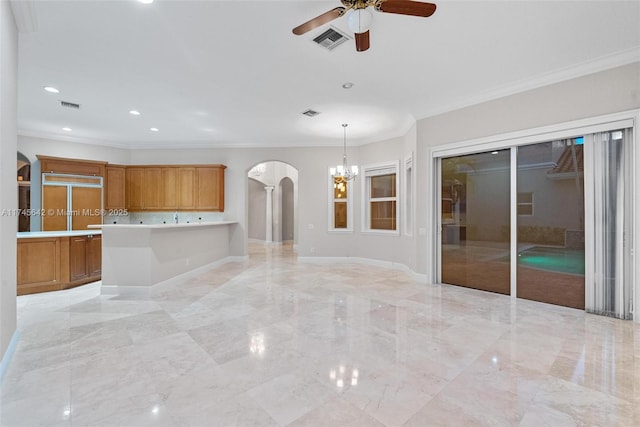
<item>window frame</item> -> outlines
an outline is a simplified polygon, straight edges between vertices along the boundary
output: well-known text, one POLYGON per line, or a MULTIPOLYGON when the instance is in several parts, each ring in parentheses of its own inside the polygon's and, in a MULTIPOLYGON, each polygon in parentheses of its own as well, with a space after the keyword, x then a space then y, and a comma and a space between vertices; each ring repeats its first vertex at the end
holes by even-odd
POLYGON ((361 218, 362 222, 361 229, 361 233, 399 236, 401 227, 403 222, 400 215, 400 203, 402 202, 401 191, 400 163, 398 160, 390 161, 362 166, 362 179, 361 218), (396 226, 394 230, 370 229, 370 217, 371 213, 370 208, 371 203, 376 201, 380 202, 389 201, 395 201, 395 216, 396 226), (395 183, 395 197, 389 197, 370 199, 370 178, 376 176, 387 175, 392 173, 396 174, 395 183))
POLYGON ((346 181, 347 189, 347 197, 344 199, 334 199, 334 178, 331 174, 330 168, 328 168, 328 214, 328 232, 333 233, 352 233, 354 228, 353 225, 353 180, 346 181), (346 203, 347 209, 347 228, 335 228, 335 202, 342 203, 346 203))
POLYGON ((534 216, 534 209, 535 201, 534 192, 518 192, 517 195, 518 199, 521 194, 530 194, 531 196, 531 201, 529 202, 521 202, 517 200, 516 201, 516 208, 517 216, 534 216), (524 214, 519 212, 520 205, 521 206, 530 206, 530 213, 528 213, 524 214))
POLYGON ((404 214, 403 218, 404 222, 404 235, 408 237, 413 237, 413 225, 415 216, 413 212, 415 200, 414 194, 415 192, 415 172, 413 156, 413 151, 405 157, 403 170, 404 174, 403 185, 404 192, 403 199, 403 209, 404 214))

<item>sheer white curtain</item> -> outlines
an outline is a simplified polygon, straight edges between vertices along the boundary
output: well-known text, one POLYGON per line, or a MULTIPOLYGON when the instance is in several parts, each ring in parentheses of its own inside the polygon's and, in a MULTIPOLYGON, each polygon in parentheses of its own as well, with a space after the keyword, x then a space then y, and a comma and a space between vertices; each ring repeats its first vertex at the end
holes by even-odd
POLYGON ((631 139, 631 128, 617 131, 601 132, 585 136, 585 262, 586 269, 585 274, 586 311, 593 313, 625 319, 631 319, 632 284, 631 269, 632 180, 631 175, 632 148, 631 139))

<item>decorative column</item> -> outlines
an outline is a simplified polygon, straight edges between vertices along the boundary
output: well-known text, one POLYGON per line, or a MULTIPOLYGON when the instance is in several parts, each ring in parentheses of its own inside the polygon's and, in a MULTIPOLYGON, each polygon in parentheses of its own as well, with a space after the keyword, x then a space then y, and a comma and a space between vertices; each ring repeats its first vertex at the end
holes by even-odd
POLYGON ((266 234, 265 241, 270 244, 273 240, 273 210, 272 193, 275 187, 273 186, 265 186, 264 188, 266 192, 266 234))

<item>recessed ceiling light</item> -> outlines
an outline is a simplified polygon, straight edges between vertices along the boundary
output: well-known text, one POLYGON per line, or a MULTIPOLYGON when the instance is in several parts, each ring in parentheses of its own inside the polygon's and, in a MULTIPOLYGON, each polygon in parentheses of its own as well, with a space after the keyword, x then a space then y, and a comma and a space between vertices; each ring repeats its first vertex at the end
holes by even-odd
POLYGON ((154 132, 158 132, 159 130, 158 128, 152 127, 151 126, 150 131, 154 132))
POLYGON ((141 3, 145 4, 149 4, 153 3, 154 0, 137 0, 141 3))
POLYGON ((72 128, 68 127, 64 127, 61 129, 68 132, 72 131, 72 128))
POLYGON ((59 90, 57 88, 49 86, 45 86, 47 87, 44 87, 44 90, 51 93, 59 93, 59 90))
POLYGON ((498 154, 498 151, 492 151, 491 154, 494 155, 498 154))
POLYGON ((137 115, 135 116, 142 114, 139 111, 135 110, 130 110, 129 113, 133 115, 137 115))
POLYGON ((342 84, 342 88, 347 89, 349 89, 353 87, 354 85, 354 83, 349 82, 342 84))

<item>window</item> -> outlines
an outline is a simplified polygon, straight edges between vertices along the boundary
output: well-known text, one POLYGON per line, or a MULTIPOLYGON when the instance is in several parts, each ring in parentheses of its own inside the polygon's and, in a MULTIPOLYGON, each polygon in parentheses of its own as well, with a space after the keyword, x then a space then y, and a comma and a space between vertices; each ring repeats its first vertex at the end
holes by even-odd
POLYGON ((518 215, 525 216, 533 216, 533 192, 523 192, 517 194, 517 211, 518 215))
POLYGON ((397 178, 398 166, 398 161, 394 162, 368 166, 364 168, 363 191, 364 196, 363 219, 363 231, 370 231, 399 234, 398 213, 398 203, 399 183, 397 178))
POLYGON ((352 186, 351 181, 347 181, 342 178, 334 178, 329 172, 329 187, 328 191, 329 197, 329 222, 328 227, 329 231, 344 231, 351 232, 353 228, 352 223, 352 204, 351 200, 352 186))
POLYGON ((411 154, 405 159, 404 168, 405 175, 404 180, 404 188, 405 190, 403 199, 404 201, 404 234, 408 236, 412 236, 412 226, 413 212, 412 208, 413 196, 413 154, 411 154))

